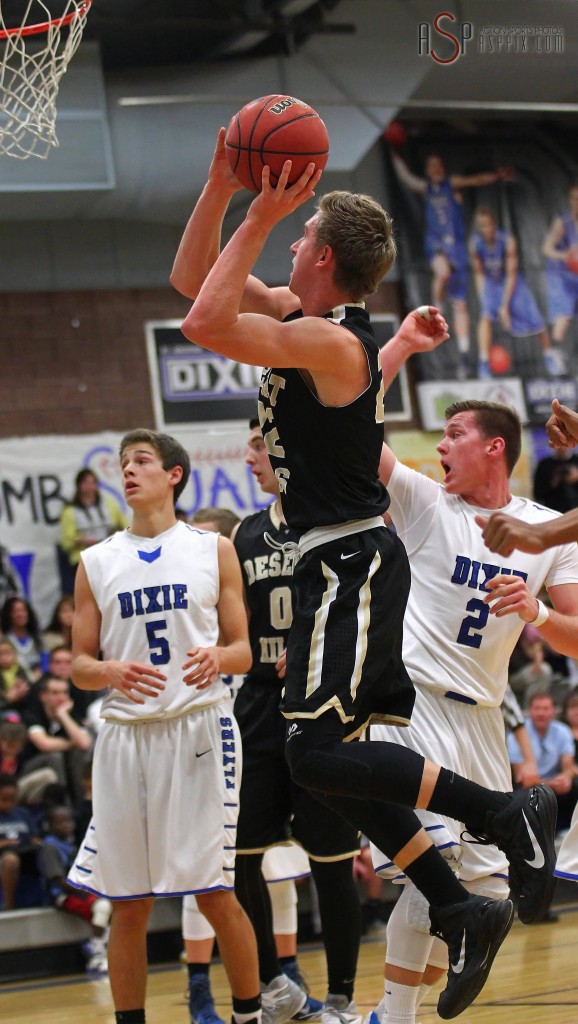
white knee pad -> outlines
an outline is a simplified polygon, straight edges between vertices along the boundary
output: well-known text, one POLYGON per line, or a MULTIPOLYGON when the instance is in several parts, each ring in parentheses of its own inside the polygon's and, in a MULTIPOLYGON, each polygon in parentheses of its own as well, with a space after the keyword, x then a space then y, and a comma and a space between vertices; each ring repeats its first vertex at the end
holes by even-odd
POLYGON ((192 895, 187 895, 183 898, 182 905, 182 934, 184 939, 190 941, 196 941, 214 938, 215 934, 214 930, 209 922, 198 908, 196 898, 192 895))
POLYGON ((102 898, 98 898, 91 907, 91 918, 93 926, 104 929, 108 928, 110 921, 112 910, 112 904, 108 899, 102 898))
POLYGON ((471 881, 466 881, 462 880, 462 885, 470 892, 487 898, 496 899, 507 899, 509 892, 509 887, 506 879, 494 876, 487 876, 471 881))
MULTIPOLYGON (((430 953, 433 943, 433 937, 430 933, 429 905, 426 899, 413 884, 409 883, 404 886, 403 891, 394 908, 387 925, 387 944, 386 963, 422 974, 430 960, 430 953)), ((447 968, 447 946, 445 952, 445 965, 447 968)))
POLYGON ((273 930, 275 935, 292 935, 297 933, 297 893, 295 884, 293 880, 289 879, 281 882, 270 883, 268 887, 272 905, 273 923, 273 930))

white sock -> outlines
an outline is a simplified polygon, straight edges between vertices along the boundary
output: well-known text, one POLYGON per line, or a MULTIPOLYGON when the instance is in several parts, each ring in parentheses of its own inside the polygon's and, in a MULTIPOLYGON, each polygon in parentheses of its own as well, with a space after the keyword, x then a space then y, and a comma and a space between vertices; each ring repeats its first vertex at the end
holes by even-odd
POLYGON ((470 345, 469 337, 468 336, 460 338, 459 336, 457 339, 457 346, 459 354, 468 354, 470 345))
POLYGON ((421 1005, 425 998, 431 990, 432 986, 422 983, 418 987, 418 992, 416 1004, 416 1009, 421 1005))
POLYGON ((415 1015, 418 987, 412 987, 392 982, 386 979, 384 985, 384 1005, 385 1011, 383 1019, 388 1024, 415 1024, 415 1015))

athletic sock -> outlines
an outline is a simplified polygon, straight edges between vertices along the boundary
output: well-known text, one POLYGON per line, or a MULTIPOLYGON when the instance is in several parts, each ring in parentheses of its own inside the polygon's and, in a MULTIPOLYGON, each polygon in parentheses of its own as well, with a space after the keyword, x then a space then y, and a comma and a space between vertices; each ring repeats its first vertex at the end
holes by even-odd
POLYGON ((144 1009, 135 1009, 115 1012, 115 1021, 119 1024, 146 1024, 145 1011, 144 1009))
POLYGON ((352 858, 329 862, 311 860, 310 865, 318 896, 324 946, 326 955, 329 993, 346 996, 349 1004, 353 998, 353 994, 361 934, 361 911, 359 897, 353 874, 352 858))
POLYGON ((232 996, 233 1016, 232 1017, 234 1024, 248 1024, 253 1021, 260 1024, 262 1017, 260 994, 248 999, 242 999, 232 996))
POLYGON ((422 982, 418 987, 418 993, 416 1003, 416 1010, 420 1006, 430 991, 432 986, 422 982))
POLYGON ((486 824, 486 815, 488 811, 496 812, 508 805, 512 794, 489 790, 457 775, 451 770, 441 768, 437 781, 427 808, 430 811, 447 815, 466 823, 467 827, 475 832, 483 832, 486 824))
POLYGON ((418 990, 417 986, 412 987, 386 980, 384 984, 384 1024, 414 1024, 418 990))
POLYGON ((432 907, 441 907, 464 901, 470 896, 460 883, 453 872, 433 845, 411 863, 405 867, 405 873, 423 894, 432 907))
POLYGON ((190 979, 193 975, 197 975, 202 974, 208 977, 209 973, 209 963, 197 963, 187 962, 187 968, 190 979))

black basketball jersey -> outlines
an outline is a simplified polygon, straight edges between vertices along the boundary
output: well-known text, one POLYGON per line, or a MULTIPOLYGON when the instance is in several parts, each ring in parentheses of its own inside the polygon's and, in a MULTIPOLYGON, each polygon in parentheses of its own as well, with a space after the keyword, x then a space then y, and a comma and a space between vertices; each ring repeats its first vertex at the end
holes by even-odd
MULTIPOLYGON (((281 502, 286 520, 299 534, 310 529, 381 515, 389 506, 389 495, 377 477, 384 435, 383 385, 378 348, 366 310, 359 306, 345 306, 338 322, 358 337, 366 353, 370 374, 369 386, 353 401, 344 407, 328 407, 321 403, 297 368, 265 368, 261 380, 259 403, 260 422, 270 460, 279 482, 281 502)), ((286 320, 303 315, 298 311, 286 320)))
POLYGON ((241 565, 247 604, 249 609, 249 634, 253 658, 252 666, 245 679, 266 679, 283 686, 275 670, 275 664, 286 646, 293 615, 292 606, 292 581, 296 552, 293 546, 297 539, 297 533, 278 520, 274 503, 266 509, 242 520, 237 529, 234 543, 241 565), (290 547, 283 552, 283 545, 290 543, 290 547))

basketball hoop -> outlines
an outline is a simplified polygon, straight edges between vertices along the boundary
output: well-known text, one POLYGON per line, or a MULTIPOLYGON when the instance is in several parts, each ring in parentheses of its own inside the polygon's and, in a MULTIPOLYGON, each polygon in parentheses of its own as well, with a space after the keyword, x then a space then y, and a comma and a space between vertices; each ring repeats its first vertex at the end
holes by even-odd
POLYGON ((26 159, 32 155, 45 160, 51 148, 59 145, 55 131, 56 103, 60 81, 80 43, 92 0, 60 0, 61 10, 56 18, 42 0, 25 0, 25 11, 19 25, 9 25, 2 9, 12 6, 0 0, 0 153, 19 159, 26 159))

